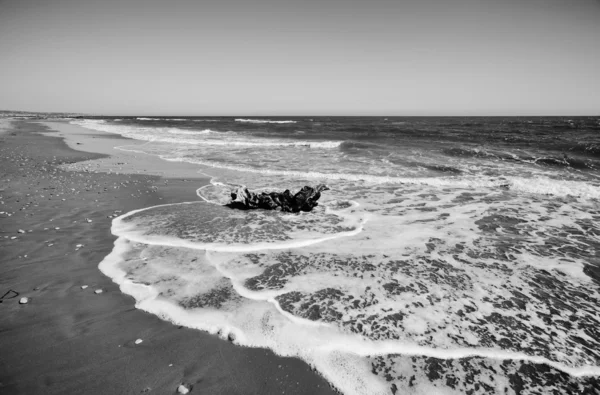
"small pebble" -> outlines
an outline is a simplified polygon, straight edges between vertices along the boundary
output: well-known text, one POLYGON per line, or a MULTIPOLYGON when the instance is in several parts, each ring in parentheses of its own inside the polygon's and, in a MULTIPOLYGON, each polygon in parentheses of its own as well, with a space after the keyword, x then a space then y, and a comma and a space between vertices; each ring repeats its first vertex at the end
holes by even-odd
POLYGON ((177 392, 181 394, 186 394, 190 391, 185 385, 182 384, 177 388, 177 392))
POLYGON ((25 231, 21 229, 20 230, 19 228, 18 233, 22 233, 20 234, 25 233, 25 231))
POLYGON ((88 288, 88 285, 83 285, 82 284, 81 289, 85 289, 88 288))
POLYGON ((104 291, 102 289, 98 289, 94 291, 96 294, 100 294, 104 291))
POLYGON ((19 300, 19 304, 27 304, 29 302, 29 298, 25 297, 23 297, 19 300))
POLYGON ((137 339, 135 342, 136 345, 141 343, 144 341, 141 339, 137 339))

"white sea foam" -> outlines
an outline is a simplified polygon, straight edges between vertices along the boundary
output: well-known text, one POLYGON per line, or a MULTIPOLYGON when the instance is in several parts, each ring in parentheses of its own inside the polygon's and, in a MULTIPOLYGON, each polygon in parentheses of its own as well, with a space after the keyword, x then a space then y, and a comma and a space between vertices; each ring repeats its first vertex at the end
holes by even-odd
POLYGON ((220 311, 212 309, 204 309, 186 310, 159 297, 158 292, 152 287, 130 280, 126 271, 120 268, 118 264, 131 247, 129 241, 120 237, 115 243, 115 248, 100 264, 100 270, 120 285, 121 291, 134 297, 136 301, 136 307, 179 325, 183 325, 215 334, 219 333, 226 337, 230 333, 235 334, 235 343, 240 345, 270 348, 281 356, 296 356, 302 358, 315 367, 328 379, 347 394, 383 394, 387 393, 385 385, 374 376, 368 374, 368 364, 358 359, 355 353, 335 352, 322 348, 339 335, 336 331, 326 327, 303 326, 287 319, 278 312, 274 305, 265 301, 248 301, 230 311, 220 311))
POLYGON ((174 129, 170 129, 169 128, 168 133, 178 135, 203 135, 214 133, 220 133, 210 129, 198 130, 190 130, 174 129))
POLYGON ((136 120, 147 121, 157 121, 176 122, 186 122, 192 121, 192 119, 178 118, 160 118, 142 117, 137 117, 136 120))
POLYGON ((288 124, 297 123, 297 121, 289 120, 273 120, 253 119, 235 119, 236 122, 253 123, 262 124, 262 123, 283 124, 288 124))
MULTIPOLYGON (((132 211, 113 220, 112 227, 113 234, 120 236, 125 236, 130 240, 146 244, 188 248, 198 250, 246 252, 264 250, 294 248, 303 247, 343 237, 354 236, 362 231, 366 219, 346 215, 346 218, 339 218, 333 225, 338 228, 344 228, 344 230, 332 231, 324 227, 326 219, 321 219, 321 226, 313 229, 306 229, 306 225, 295 229, 295 223, 303 220, 301 216, 293 215, 277 214, 280 221, 277 230, 278 234, 286 234, 281 228, 289 224, 288 231, 289 235, 288 239, 280 240, 267 237, 262 240, 258 239, 252 240, 245 239, 237 242, 230 237, 217 238, 210 242, 201 240, 204 237, 208 237, 211 232, 199 233, 200 239, 184 239, 179 237, 144 233, 143 227, 136 223, 125 221, 130 217, 143 212, 151 213, 154 208, 177 207, 202 204, 198 201, 178 204, 156 206, 132 211)), ((231 211, 216 212, 212 211, 214 218, 208 219, 202 217, 202 221, 216 222, 231 211)), ((235 238, 235 228, 231 227, 222 232, 227 233, 232 233, 235 238)), ((157 221, 150 221, 163 227, 168 225, 157 221)), ((248 225, 244 225, 243 233, 248 233, 245 229, 248 225)), ((252 229, 257 232, 264 233, 259 229, 252 229)), ((268 221, 268 218, 263 218, 262 222, 268 221)), ((173 221, 176 217, 170 216, 173 221)))
MULTIPOLYGON (((271 348, 278 354, 303 358, 345 394, 389 393, 391 381, 402 391, 425 394, 447 389, 445 376, 435 383, 424 373, 428 357, 447 360, 448 376, 466 382, 466 374, 502 393, 509 388, 507 360, 516 373, 525 364, 544 364, 575 377, 600 376, 600 355, 590 324, 596 320, 599 296, 584 268, 597 237, 595 200, 600 197, 598 186, 575 180, 558 180, 541 173, 491 178, 476 169, 468 176, 436 177, 399 177, 377 172, 380 161, 371 166, 368 158, 338 155, 338 151, 308 151, 291 149, 238 151, 233 143, 281 142, 233 133, 215 140, 223 149, 181 148, 166 150, 159 143, 120 149, 138 152, 156 153, 166 160, 192 162, 206 167, 203 171, 212 177, 211 185, 198 188, 197 194, 204 202, 156 206, 127 213, 113 221, 113 233, 118 236, 113 252, 101 264, 100 269, 136 299, 136 306, 175 323, 220 334, 234 333, 236 344, 271 348), (223 209, 230 191, 241 182, 256 190, 304 185, 311 179, 325 181, 331 186, 314 213, 297 215, 223 209), (461 359, 470 357, 483 358, 483 362, 461 359), (382 365, 377 377, 375 359, 382 365), (291 164, 287 171, 278 160, 291 164), (474 370, 459 371, 472 363, 474 370), (417 377, 409 383, 400 377, 417 377), (572 196, 580 199, 553 199, 572 196)), ((197 138, 210 139, 210 132, 197 138)))
MULTIPOLYGON (((423 356, 449 360, 476 356, 498 361, 509 360, 522 361, 547 365, 576 377, 600 376, 600 368, 593 365, 574 366, 539 356, 513 351, 481 347, 447 347, 427 346, 407 341, 387 340, 374 341, 358 335, 341 332, 335 325, 313 322, 291 315, 280 307, 272 292, 249 292, 243 285, 245 279, 254 275, 253 269, 241 266, 231 267, 231 256, 239 250, 228 248, 209 253, 185 244, 186 249, 172 250, 173 245, 181 248, 181 244, 164 243, 170 248, 165 256, 160 250, 144 252, 148 248, 162 248, 161 244, 144 236, 140 237, 124 227, 121 220, 146 210, 137 210, 121 217, 113 222, 113 233, 119 236, 112 253, 101 262, 100 269, 120 285, 122 291, 136 298, 136 307, 177 324, 221 334, 225 337, 230 333, 235 334, 236 344, 254 347, 267 347, 284 356, 295 356, 303 359, 314 367, 345 394, 375 394, 388 392, 387 384, 370 373, 371 367, 365 358, 380 355, 399 354, 407 356, 423 356), (236 292, 244 298, 219 309, 208 307, 185 309, 164 297, 166 289, 179 289, 191 298, 197 290, 220 283, 219 277, 233 282, 236 292), (136 263, 136 256, 145 256, 143 267, 136 263), (131 251, 136 249, 140 250, 131 256, 131 251), (197 261, 192 265, 184 262, 197 261)), ((424 383, 416 383, 416 393, 428 393, 424 383)), ((339 281, 330 276, 329 286, 339 286, 339 281)), ((299 278, 298 284, 309 285, 313 283, 299 278)), ((175 205, 156 207, 171 207, 175 205)), ((284 290, 275 293, 282 294, 284 290)))
POLYGON ((262 139, 256 138, 252 139, 237 135, 232 132, 225 133, 216 131, 210 129, 196 130, 162 127, 143 127, 127 125, 114 125, 102 120, 79 120, 70 122, 89 129, 101 131, 113 134, 119 134, 129 138, 145 141, 188 145, 205 146, 234 147, 284 147, 301 148, 324 149, 334 149, 339 147, 343 141, 314 141, 278 139, 262 139), (167 135, 175 136, 180 135, 201 137, 203 135, 209 135, 216 134, 221 137, 217 139, 197 139, 170 137, 165 137, 167 135))
MULTIPOLYGON (((530 178, 510 176, 502 177, 464 176, 442 177, 399 177, 346 173, 328 173, 313 171, 304 171, 282 170, 231 165, 220 162, 160 155, 162 159, 169 161, 194 163, 203 166, 239 172, 251 173, 269 176, 306 179, 313 179, 322 181, 333 180, 360 182, 367 184, 393 184, 426 185, 439 188, 458 188, 475 191, 482 188, 501 189, 530 194, 548 195, 560 197, 573 197, 596 200, 600 199, 600 186, 581 181, 559 180, 541 176, 534 179, 530 178)), ((127 147, 115 147, 120 149, 141 152, 127 147)))
MULTIPOLYGON (((346 394, 388 393, 390 384, 371 373, 370 360, 376 356, 399 355, 453 360, 470 357, 484 358, 489 361, 544 364, 575 377, 599 376, 600 369, 586 352, 572 349, 574 336, 596 343, 577 326, 566 332, 557 324, 550 329, 557 334, 552 340, 531 330, 546 325, 537 314, 547 312, 543 300, 539 302, 529 281, 542 272, 563 272, 576 291, 589 282, 577 263, 561 262, 560 257, 541 257, 522 249, 509 271, 497 266, 496 257, 477 257, 479 265, 463 264, 470 255, 451 249, 460 244, 473 251, 493 251, 493 243, 483 241, 473 228, 489 214, 490 205, 477 199, 448 208, 461 191, 451 192, 428 199, 424 194, 437 188, 431 184, 428 188, 401 188, 401 197, 408 200, 405 204, 389 203, 364 206, 375 218, 366 222, 367 217, 357 204, 343 209, 351 218, 363 218, 359 230, 335 234, 333 244, 325 237, 303 242, 296 240, 246 244, 205 242, 200 238, 188 239, 199 227, 214 226, 214 219, 199 220, 194 217, 204 206, 194 203, 157 206, 128 213, 114 220, 112 231, 118 237, 114 251, 100 265, 101 270, 120 284, 122 291, 135 297, 137 307, 175 323, 227 336, 233 332, 237 344, 255 347, 267 347, 282 355, 299 357, 316 368, 326 379, 346 394), (358 334, 345 331, 338 323, 302 318, 304 299, 300 298, 296 307, 282 307, 282 297, 297 292, 303 297, 317 294, 324 289, 337 289, 345 298, 325 299, 323 306, 344 313, 339 321, 362 322, 364 326, 358 334), (499 339, 508 336, 503 326, 485 319, 498 312, 508 321, 518 319, 526 328, 511 328, 525 345, 549 346, 551 358, 536 348, 531 352, 482 345, 479 333, 491 333, 499 339), (387 334, 396 334, 398 338, 378 338, 377 328, 365 322, 365 317, 385 317, 387 310, 407 315, 405 324, 398 327, 388 326, 387 334), (248 288, 247 281, 260 275, 265 269, 292 262, 306 263, 306 259, 313 260, 302 271, 274 269, 279 282, 271 283, 272 275, 265 277, 264 288, 248 288), (491 301, 509 299, 514 289, 529 300, 527 310, 497 310, 491 301), (406 288, 418 283, 427 287, 424 294, 403 293, 397 296, 386 291, 395 279, 397 287, 406 288), (218 295, 222 292, 228 296, 218 307, 193 304, 205 294, 218 295), (379 300, 376 304, 355 309, 345 302, 346 296, 363 303, 365 289, 369 290, 369 300, 379 300), (396 261, 383 254, 416 262, 411 265, 401 264, 402 272, 391 272, 385 268, 396 261), (441 223, 432 221, 439 217, 439 211, 418 210, 429 206, 447 211, 450 217, 441 223), (463 306, 471 306, 474 312, 452 319, 463 306), (354 271, 353 267, 360 267, 360 255, 371 268, 354 271), (430 267, 420 255, 444 265, 430 267), (378 216, 389 209, 398 210, 397 215, 378 216), (185 237, 172 235, 170 230, 185 230, 185 237), (424 248, 432 240, 440 240, 425 253, 424 248), (250 262, 244 253, 260 252, 250 262), (537 343, 529 343, 528 336, 535 336, 537 343), (466 324, 475 322, 477 331, 466 324)), ((522 201, 502 203, 510 213, 513 205, 525 223, 539 224, 543 218, 555 216, 542 231, 556 235, 569 220, 590 220, 590 215, 563 206, 558 214, 541 203, 522 207, 522 201)), ((576 301, 582 318, 595 308, 595 295, 576 301)), ((266 218, 258 214, 243 221, 248 230, 238 236, 256 231, 266 218)), ((430 393, 432 383, 423 376, 411 387, 415 393, 430 393)), ((544 240, 534 233, 528 241, 532 247, 544 240)), ((501 371, 496 371, 495 382, 502 382, 501 371)), ((212 187, 228 185, 213 180, 212 187)), ((237 233, 221 229, 222 236, 237 233)), ((373 190, 374 197, 382 193, 378 190, 373 190)), ((214 215, 221 216, 213 207, 214 215)))
POLYGON ((251 140, 176 140, 170 139, 156 138, 151 141, 156 141, 195 145, 219 146, 242 147, 293 147, 302 148, 325 149, 333 149, 340 146, 342 142, 338 141, 305 141, 291 142, 288 140, 275 140, 271 139, 257 140, 249 141, 251 140))
MULTIPOLYGON (((190 145, 205 146, 234 147, 254 147, 258 148, 263 147, 292 147, 301 148, 324 149, 333 149, 339 147, 342 142, 331 141, 317 142, 302 141, 296 142, 290 142, 286 140, 280 140, 266 139, 262 141, 258 140, 207 140, 198 140, 182 139, 159 137, 138 137, 138 139, 144 139, 148 141, 190 145)), ((212 131, 190 132, 177 130, 175 131, 168 131, 168 133, 186 135, 197 135, 215 133, 212 131)))
POLYGON ((600 186, 592 185, 586 182, 550 179, 546 177, 539 177, 535 179, 510 176, 504 177, 461 176, 451 177, 398 177, 363 174, 341 173, 328 173, 312 171, 293 171, 230 165, 221 162, 184 158, 168 158, 164 155, 163 160, 184 161, 210 167, 273 176, 281 176, 293 178, 309 178, 319 180, 343 180, 357 182, 364 182, 368 184, 400 184, 427 185, 442 188, 460 188, 472 190, 477 190, 481 188, 505 188, 509 190, 526 193, 558 196, 563 197, 573 196, 588 199, 600 199, 600 186))

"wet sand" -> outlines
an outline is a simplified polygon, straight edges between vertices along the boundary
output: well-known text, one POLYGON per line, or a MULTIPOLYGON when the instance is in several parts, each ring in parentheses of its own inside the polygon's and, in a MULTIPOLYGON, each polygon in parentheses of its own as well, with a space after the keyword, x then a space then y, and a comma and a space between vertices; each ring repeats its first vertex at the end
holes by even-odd
POLYGON ((137 143, 119 136, 97 134, 75 126, 58 123, 44 124, 15 120, 0 137, 0 297, 10 290, 17 292, 8 294, 0 304, 0 394, 136 394, 143 393, 172 394, 182 383, 191 388, 191 394, 334 394, 326 381, 298 359, 278 357, 268 350, 240 347, 214 336, 199 331, 176 326, 136 309, 132 298, 121 293, 116 284, 98 270, 97 265, 112 249, 115 238, 110 232, 111 217, 135 209, 160 204, 198 200, 194 190, 208 182, 191 164, 166 162, 151 156, 114 150, 113 146, 137 143), (21 297, 29 297, 28 304, 18 304, 21 297))

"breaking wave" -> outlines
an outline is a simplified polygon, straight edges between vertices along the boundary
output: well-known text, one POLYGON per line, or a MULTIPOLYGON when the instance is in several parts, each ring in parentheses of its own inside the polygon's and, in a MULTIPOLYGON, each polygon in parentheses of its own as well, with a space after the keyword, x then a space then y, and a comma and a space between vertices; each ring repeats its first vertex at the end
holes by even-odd
POLYGON ((339 147, 344 142, 340 141, 318 141, 260 138, 251 139, 232 132, 219 132, 211 129, 197 130, 193 130, 165 127, 145 127, 125 125, 114 125, 102 120, 79 120, 70 122, 72 123, 90 129, 101 131, 113 134, 119 134, 125 137, 144 141, 191 145, 198 145, 232 147, 289 147, 323 149, 334 149, 339 147), (228 134, 230 138, 206 139, 188 139, 172 137, 166 137, 166 135, 175 135, 196 136, 209 135, 212 134, 218 134, 221 138, 228 134))
MULTIPOLYGON (((538 316, 548 310, 548 297, 533 281, 550 281, 545 275, 556 266, 563 276, 553 273, 560 298, 576 305, 582 320, 590 319, 600 296, 595 292, 582 296, 576 289, 590 281, 575 267, 548 256, 546 267, 527 264, 533 256, 522 249, 519 258, 503 257, 493 244, 480 253, 470 241, 475 234, 449 232, 446 226, 424 222, 410 231, 404 230, 417 217, 407 214, 387 220, 355 212, 356 204, 335 211, 323 206, 315 212, 294 215, 260 210, 238 211, 202 202, 163 205, 133 211, 113 220, 112 231, 118 237, 113 250, 100 264, 99 269, 136 300, 136 307, 177 324, 207 331, 244 346, 269 348, 281 355, 302 358, 345 394, 385 394, 403 383, 402 376, 423 357, 441 364, 437 375, 469 374, 486 382, 491 374, 498 382, 496 392, 505 393, 501 375, 519 371, 519 364, 546 366, 539 369, 583 385, 600 374, 600 367, 593 365, 593 349, 584 353, 571 351, 585 333, 557 319, 547 323, 562 336, 550 341, 547 333, 538 330, 538 316), (518 311, 527 318, 516 322, 509 303, 527 303, 527 309, 518 311), (490 333, 505 340, 500 348, 488 339, 490 333), (471 255, 479 264, 458 264, 471 255), (398 259, 402 250, 411 259, 398 259), (427 246, 427 251, 415 247, 422 242, 427 246), (360 244, 359 255, 351 252, 360 244), (460 361, 461 367, 446 368, 460 361)), ((416 394, 431 394, 431 378, 417 375, 407 387, 416 394)), ((486 232, 487 226, 504 220, 481 213, 467 223, 486 232)), ((479 205, 475 202, 453 213, 460 217, 479 205)))
POLYGON ((141 117, 137 117, 136 120, 145 121, 154 121, 173 122, 187 122, 191 121, 190 119, 180 118, 159 118, 141 117))
POLYGON ((198 130, 190 130, 174 129, 170 129, 169 128, 168 133, 172 134, 181 135, 203 135, 214 133, 222 133, 210 129, 198 130))
MULTIPOLYGON (((221 162, 196 159, 167 157, 163 155, 163 159, 173 161, 184 161, 210 167, 231 170, 238 172, 254 173, 263 175, 305 179, 307 178, 324 181, 331 180, 342 180, 372 184, 395 184, 428 185, 443 188, 464 188, 474 190, 482 188, 490 188, 495 189, 500 188, 517 192, 544 195, 551 195, 559 197, 577 197, 587 199, 600 199, 600 186, 580 181, 559 180, 546 177, 529 178, 509 176, 501 177, 463 176, 443 177, 403 177, 383 176, 354 173, 329 173, 313 171, 293 171, 230 165, 221 162)), ((437 171, 455 173, 459 169, 434 167, 437 171)))
MULTIPOLYGON (((211 332, 240 345, 269 348, 281 355, 303 358, 344 394, 439 393, 583 392, 600 388, 600 337, 598 273, 600 176, 571 158, 530 144, 541 134, 556 142, 552 134, 530 133, 524 141, 504 143, 501 135, 491 143, 479 133, 489 122, 445 119, 440 131, 436 120, 408 120, 401 135, 372 119, 335 119, 305 128, 304 136, 321 140, 299 140, 293 128, 227 123, 228 132, 186 129, 189 125, 137 123, 120 129, 103 122, 88 124, 152 143, 119 147, 126 151, 151 153, 166 160, 196 163, 199 171, 211 178, 210 184, 195 189, 200 201, 157 206, 133 211, 113 220, 112 232, 118 237, 113 250, 99 268, 137 301, 135 306, 174 323, 211 332), (259 210, 233 210, 224 206, 231 198, 231 191, 242 184, 257 192, 285 188, 292 190, 321 181, 331 186, 311 213, 294 214, 259 210)), ((580 146, 593 154, 593 144, 580 146)))
POLYGON ((290 124, 297 123, 297 121, 289 120, 272 120, 252 119, 235 119, 236 122, 252 123, 261 124, 290 124))
MULTIPOLYGON (((492 150, 480 148, 449 148, 443 150, 443 154, 454 157, 479 158, 528 163, 548 167, 561 167, 577 169, 591 169, 600 168, 600 163, 591 159, 582 159, 571 157, 565 154, 561 156, 554 156, 550 155, 537 157, 529 155, 525 155, 503 151, 492 150)), ((596 145, 590 145, 580 149, 579 152, 590 153, 595 156, 596 145)))

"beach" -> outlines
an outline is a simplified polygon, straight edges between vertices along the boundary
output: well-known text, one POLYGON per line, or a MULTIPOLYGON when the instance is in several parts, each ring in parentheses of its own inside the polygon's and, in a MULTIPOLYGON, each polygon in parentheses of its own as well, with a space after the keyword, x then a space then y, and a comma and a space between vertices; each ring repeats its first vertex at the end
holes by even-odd
POLYGON ((120 291, 118 285, 98 270, 98 265, 112 250, 115 239, 110 230, 112 218, 133 210, 157 205, 199 200, 195 190, 209 181, 206 177, 197 173, 197 166, 187 163, 166 162, 154 156, 114 150, 114 145, 133 143, 121 136, 98 133, 61 122, 46 124, 15 120, 0 136, 0 230, 0 295, 9 292, 0 305, 0 392, 14 394, 94 394, 175 393, 182 384, 193 393, 228 394, 326 394, 334 392, 327 381, 300 359, 278 357, 268 349, 240 347, 215 335, 175 325, 135 308, 135 300, 120 291), (27 304, 18 302, 27 297, 27 304))
POLYGON ((600 1, 383 1, 162 1, 20 0, 0 3, 0 394, 175 394, 512 395, 547 394, 600 395, 600 51, 600 1))
POLYGON ((600 388, 598 252, 600 184, 596 118, 532 117, 528 118, 278 117, 119 117, 101 116, 57 121, 15 121, 2 127, 0 274, 2 301, 0 388, 10 393, 209 393, 213 394, 342 393, 349 395, 458 393, 496 393, 557 392, 593 394, 600 388), (241 210, 230 207, 231 192, 245 185, 252 193, 292 190, 327 184, 312 210, 293 213, 276 210, 241 210))

